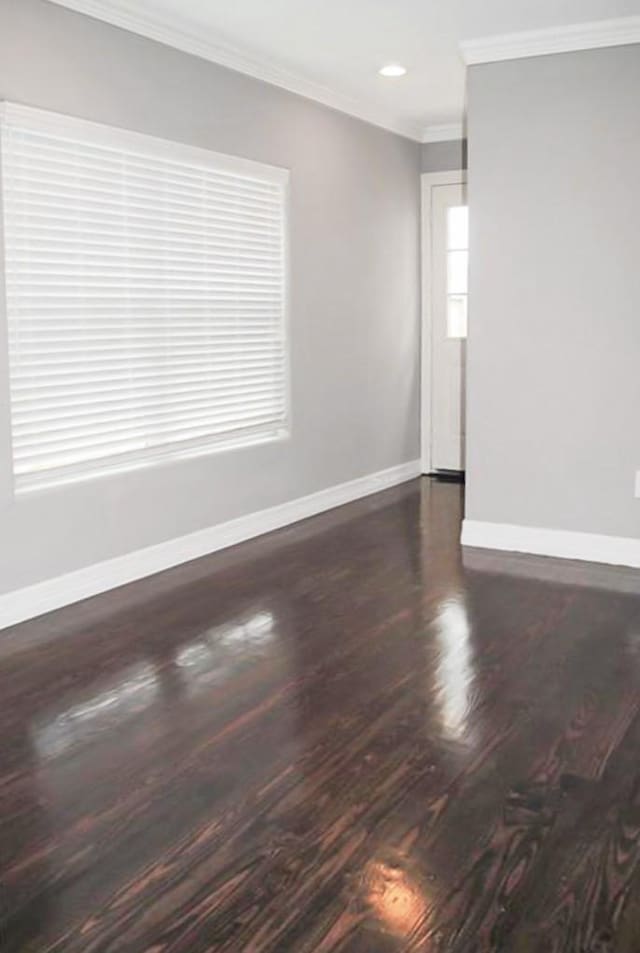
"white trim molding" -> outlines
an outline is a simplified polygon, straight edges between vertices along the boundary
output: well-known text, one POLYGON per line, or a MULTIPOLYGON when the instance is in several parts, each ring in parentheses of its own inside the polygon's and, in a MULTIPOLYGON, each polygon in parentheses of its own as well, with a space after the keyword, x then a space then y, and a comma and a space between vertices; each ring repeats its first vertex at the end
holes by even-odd
POLYGON ((183 536, 117 557, 17 590, 0 595, 0 629, 7 627, 223 549, 413 479, 420 475, 420 461, 412 461, 343 483, 291 501, 183 536))
POLYGON ((437 186, 456 185, 464 185, 467 181, 467 170, 454 170, 421 174, 421 370, 421 470, 424 475, 432 472, 431 450, 432 416, 432 312, 431 289, 432 253, 432 189, 437 186))
POLYGON ((640 568, 640 539, 516 525, 478 521, 466 519, 463 523, 461 539, 462 546, 530 554, 636 568, 640 568))
POLYGON ((459 141, 465 138, 464 124, 461 122, 453 122, 445 124, 435 124, 427 126, 422 133, 421 142, 425 144, 449 141, 459 141))
POLYGON ((621 18, 606 19, 550 28, 465 40, 460 45, 462 57, 467 66, 500 61, 640 43, 640 15, 621 18))
POLYGON ((50 2, 182 51, 279 87, 415 141, 421 141, 422 129, 421 124, 393 116, 387 110, 340 93, 316 81, 282 68, 254 55, 249 55, 219 38, 209 36, 206 31, 200 31, 184 17, 145 12, 134 9, 140 5, 126 0, 50 0, 50 2))

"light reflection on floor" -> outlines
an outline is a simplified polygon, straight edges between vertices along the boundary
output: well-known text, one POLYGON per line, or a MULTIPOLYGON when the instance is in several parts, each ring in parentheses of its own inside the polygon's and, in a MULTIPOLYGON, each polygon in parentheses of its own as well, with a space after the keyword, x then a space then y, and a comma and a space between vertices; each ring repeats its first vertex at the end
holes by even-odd
POLYGON ((100 727, 100 723, 107 721, 112 727, 138 714, 155 700, 160 688, 156 667, 150 663, 140 663, 129 667, 114 680, 86 701, 72 706, 49 720, 34 726, 32 734, 35 748, 40 759, 54 759, 69 749, 90 740, 100 727))
MULTIPOLYGON (((128 667, 115 678, 104 684, 87 699, 35 723, 32 728, 33 743, 39 758, 43 760, 53 759, 76 747, 89 742, 106 728, 113 732, 155 702, 162 689, 163 673, 153 662, 141 662, 128 667)), ((274 613, 262 610, 206 630, 176 653, 175 663, 187 694, 222 681, 237 668, 241 660, 244 665, 257 655, 274 636, 274 613)))
POLYGON ((442 729, 449 740, 460 742, 472 742, 472 726, 469 721, 474 675, 471 630, 465 604, 459 595, 446 600, 441 604, 435 619, 435 628, 438 645, 438 658, 436 670, 436 683, 437 701, 440 708, 442 729))
POLYGON ((274 636, 275 619, 272 612, 262 610, 228 623, 208 629, 176 653, 175 662, 180 678, 188 693, 192 694, 223 681, 241 665, 249 664, 261 655, 274 636))
POLYGON ((409 937, 419 924, 423 925, 428 913, 429 905, 423 887, 415 880, 401 866, 381 860, 372 860, 365 871, 366 891, 366 902, 386 929, 403 937, 409 937))

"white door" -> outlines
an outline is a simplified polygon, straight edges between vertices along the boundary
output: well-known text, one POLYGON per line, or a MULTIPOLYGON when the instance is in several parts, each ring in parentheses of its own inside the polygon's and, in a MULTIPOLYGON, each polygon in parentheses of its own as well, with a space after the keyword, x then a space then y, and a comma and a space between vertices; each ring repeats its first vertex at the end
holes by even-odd
POLYGON ((431 242, 430 290, 431 338, 431 470, 463 471, 465 467, 465 379, 467 315, 468 231, 468 211, 465 186, 461 184, 435 185, 431 190, 431 242))

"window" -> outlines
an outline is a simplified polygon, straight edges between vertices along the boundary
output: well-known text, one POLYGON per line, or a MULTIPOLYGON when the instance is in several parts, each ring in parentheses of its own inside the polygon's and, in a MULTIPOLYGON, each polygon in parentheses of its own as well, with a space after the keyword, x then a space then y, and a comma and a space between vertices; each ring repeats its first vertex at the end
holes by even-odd
POLYGON ((3 225, 14 478, 17 491, 210 450, 277 438, 287 429, 287 366, 285 332, 285 217, 288 173, 284 170, 28 108, 3 103, 0 118, 3 225))
POLYGON ((467 337, 468 275, 468 206, 451 206, 447 212, 447 334, 449 338, 463 339, 467 337))

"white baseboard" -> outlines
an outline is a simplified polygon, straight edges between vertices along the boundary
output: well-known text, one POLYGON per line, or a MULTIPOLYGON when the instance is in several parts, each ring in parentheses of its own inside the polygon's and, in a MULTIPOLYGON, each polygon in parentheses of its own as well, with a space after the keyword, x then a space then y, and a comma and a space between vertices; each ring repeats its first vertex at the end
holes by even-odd
POLYGON ((111 559, 0 596, 0 629, 29 619, 247 540, 412 479, 420 475, 420 461, 412 461, 379 472, 328 488, 301 498, 111 559))
POLYGON ((463 546, 523 553, 578 560, 636 568, 640 568, 640 539, 532 527, 470 520, 464 520, 461 539, 463 546))

